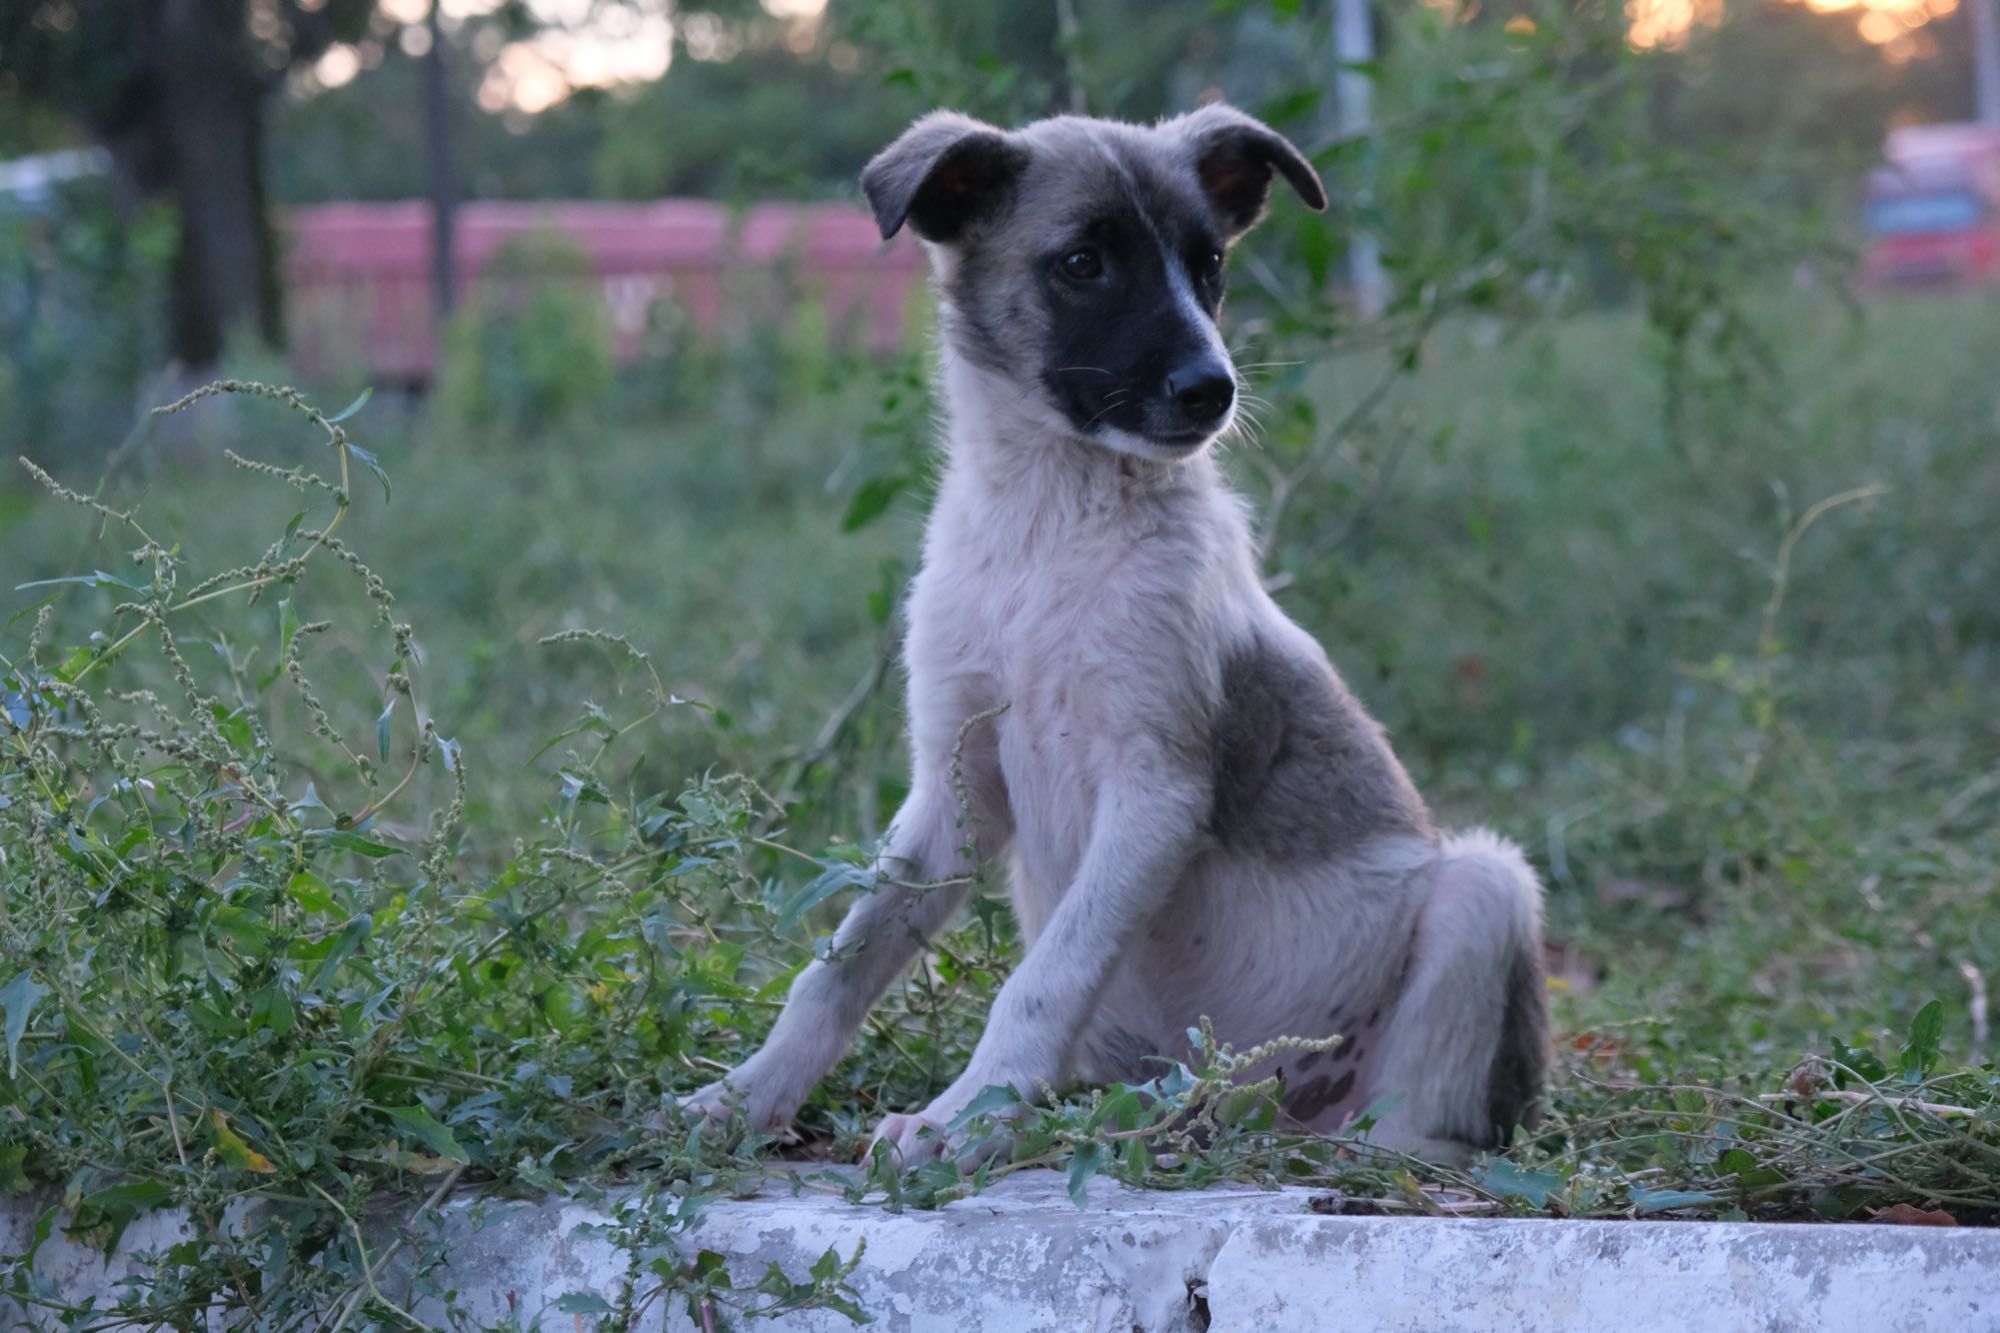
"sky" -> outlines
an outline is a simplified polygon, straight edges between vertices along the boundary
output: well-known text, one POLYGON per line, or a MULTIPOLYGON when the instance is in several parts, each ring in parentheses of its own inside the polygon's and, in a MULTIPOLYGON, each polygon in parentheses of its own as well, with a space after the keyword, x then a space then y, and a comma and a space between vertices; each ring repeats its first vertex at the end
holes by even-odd
MULTIPOLYGON (((487 72, 477 98, 488 111, 516 110, 534 114, 564 99, 573 87, 649 81, 664 75, 671 58, 673 29, 667 0, 595 7, 587 0, 530 0, 530 7, 550 26, 531 40, 500 44, 496 34, 486 34, 497 48, 475 52, 487 72)), ((425 24, 431 0, 380 0, 380 11, 391 35, 408 55, 419 56, 429 49, 430 37, 425 24)), ((323 89, 344 85, 380 56, 366 44, 335 46, 316 62, 311 81, 323 89)), ((442 23, 448 31, 497 7, 498 0, 443 0, 442 23)))

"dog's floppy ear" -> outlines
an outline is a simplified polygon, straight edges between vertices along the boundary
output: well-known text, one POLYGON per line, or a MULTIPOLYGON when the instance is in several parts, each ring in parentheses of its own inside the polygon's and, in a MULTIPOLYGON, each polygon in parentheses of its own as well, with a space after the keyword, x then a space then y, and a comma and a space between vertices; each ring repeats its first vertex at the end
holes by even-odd
POLYGON ((1011 142, 999 129, 954 112, 940 111, 925 115, 873 159, 862 172, 861 183, 883 238, 888 239, 906 223, 923 239, 940 243, 956 240, 970 224, 1002 203, 1027 160, 1026 150, 1011 142))
POLYGON ((1248 230, 1263 215, 1274 171, 1282 175, 1305 203, 1315 211, 1324 210, 1329 200, 1314 167, 1292 143, 1253 117, 1223 104, 1212 104, 1175 121, 1191 147, 1195 170, 1203 190, 1236 235, 1248 230))

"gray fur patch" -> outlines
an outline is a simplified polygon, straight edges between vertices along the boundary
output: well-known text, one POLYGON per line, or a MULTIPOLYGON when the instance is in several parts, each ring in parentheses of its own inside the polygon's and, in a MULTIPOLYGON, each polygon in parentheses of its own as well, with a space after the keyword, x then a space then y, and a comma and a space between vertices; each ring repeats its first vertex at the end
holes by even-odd
POLYGON ((1019 261, 997 244, 986 246, 966 246, 946 286, 942 315, 951 334, 950 345, 971 361, 997 373, 1008 373, 1024 363, 1032 365, 1037 342, 1028 337, 1040 313, 1026 303, 1034 293, 1026 284, 1011 280, 1019 261))
POLYGON ((1377 835, 1402 833, 1429 836, 1432 827, 1421 798, 1389 748, 1381 730, 1325 661, 1286 654, 1272 645, 1256 641, 1224 661, 1221 700, 1212 731, 1214 793, 1210 828, 1223 846, 1285 863, 1326 858, 1377 835))

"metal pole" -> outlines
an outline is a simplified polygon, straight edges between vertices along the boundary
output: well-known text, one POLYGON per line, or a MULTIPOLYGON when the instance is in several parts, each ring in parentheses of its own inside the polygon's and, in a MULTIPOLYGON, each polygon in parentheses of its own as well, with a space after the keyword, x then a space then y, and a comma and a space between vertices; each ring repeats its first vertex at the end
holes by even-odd
MULTIPOLYGON (((1337 63, 1334 79, 1338 132, 1349 137, 1365 131, 1371 120, 1372 78, 1351 66, 1372 62, 1374 55, 1373 29, 1367 0, 1335 0, 1333 19, 1334 56, 1337 63)), ((1349 271, 1354 300, 1362 317, 1372 319, 1380 315, 1387 304, 1388 284, 1381 262, 1378 242, 1372 234, 1357 226, 1349 240, 1349 271)))
POLYGON ((1982 123, 2000 126, 2000 0, 1970 0, 1976 72, 1977 117, 1982 123))
POLYGON ((1075 0, 1056 0, 1058 44, 1063 60, 1068 93, 1069 113, 1077 115, 1088 115, 1088 103, 1080 47, 1081 35, 1075 0))

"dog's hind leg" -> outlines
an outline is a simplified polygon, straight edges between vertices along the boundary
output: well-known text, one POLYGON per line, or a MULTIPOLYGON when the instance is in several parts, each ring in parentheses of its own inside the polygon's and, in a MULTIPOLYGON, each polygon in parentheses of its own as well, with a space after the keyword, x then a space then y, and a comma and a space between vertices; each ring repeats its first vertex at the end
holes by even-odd
POLYGON ((1541 888, 1518 848, 1487 831, 1477 830, 1445 839, 1440 858, 1429 871, 1426 897, 1419 914, 1406 982, 1383 1029, 1383 1043, 1371 1083, 1376 1097, 1395 1097, 1369 1136, 1375 1143, 1436 1161, 1465 1161, 1477 1150, 1505 1147, 1517 1125, 1532 1122, 1550 1056, 1545 987, 1540 951, 1541 888))

